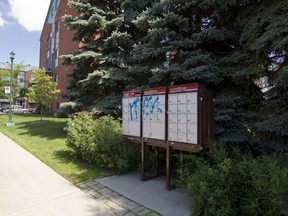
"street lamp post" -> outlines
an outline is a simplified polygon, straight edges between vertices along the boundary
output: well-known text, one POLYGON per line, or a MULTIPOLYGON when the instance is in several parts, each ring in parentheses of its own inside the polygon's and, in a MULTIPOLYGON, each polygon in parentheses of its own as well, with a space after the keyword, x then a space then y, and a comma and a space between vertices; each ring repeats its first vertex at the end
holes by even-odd
POLYGON ((12 95, 13 97, 12 93, 12 89, 13 75, 13 61, 15 57, 15 53, 12 51, 10 54, 11 63, 10 74, 10 95, 9 99, 10 103, 9 112, 9 120, 6 124, 6 126, 14 126, 14 123, 12 121, 12 95))

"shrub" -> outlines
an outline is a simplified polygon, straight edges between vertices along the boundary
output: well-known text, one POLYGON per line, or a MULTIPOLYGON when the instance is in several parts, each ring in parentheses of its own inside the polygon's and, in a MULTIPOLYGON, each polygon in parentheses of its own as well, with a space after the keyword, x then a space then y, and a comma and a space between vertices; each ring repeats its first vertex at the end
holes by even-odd
POLYGON ((64 102, 66 103, 62 103, 61 102, 60 107, 56 114, 57 116, 57 117, 61 118, 66 117, 69 115, 79 111, 80 109, 81 111, 81 104, 78 104, 74 102, 64 102))
POLYGON ((212 149, 208 157, 191 156, 186 160, 187 162, 183 170, 181 171, 182 181, 187 187, 193 199, 193 215, 211 215, 216 216, 235 215, 261 215, 265 216, 280 215, 288 215, 288 169, 280 166, 274 161, 267 157, 253 158, 249 156, 241 156, 234 158, 229 158, 223 149, 212 149))
POLYGON ((92 157, 93 153, 88 148, 90 144, 91 146, 94 142, 94 136, 93 138, 94 130, 94 121, 91 116, 92 115, 80 115, 73 119, 69 119, 67 125, 64 129, 67 133, 67 138, 66 143, 68 147, 72 154, 86 161, 91 163, 92 161, 92 157))
POLYGON ((228 159, 225 159, 220 163, 215 166, 211 166, 208 162, 200 158, 197 160, 192 162, 197 166, 194 166, 195 173, 190 174, 186 167, 186 181, 189 193, 193 198, 193 207, 194 215, 209 215, 218 216, 233 215, 232 203, 229 196, 229 192, 232 186, 231 176, 230 174, 232 165, 232 161, 228 159))
POLYGON ((94 164, 100 167, 119 172, 124 172, 138 165, 138 162, 140 154, 140 150, 139 146, 128 144, 122 138, 122 132, 120 122, 114 119, 110 116, 104 116, 96 120, 93 120, 92 114, 78 115, 75 119, 70 119, 65 129, 67 132, 67 145, 71 152, 73 154, 92 164, 94 164))
POLYGON ((271 160, 267 157, 262 157, 254 159, 245 158, 237 164, 237 174, 234 182, 235 182, 237 187, 237 191, 241 199, 240 205, 241 211, 247 215, 257 215, 262 216, 269 215, 288 215, 288 181, 287 183, 288 175, 288 168, 280 167, 276 162, 271 160))

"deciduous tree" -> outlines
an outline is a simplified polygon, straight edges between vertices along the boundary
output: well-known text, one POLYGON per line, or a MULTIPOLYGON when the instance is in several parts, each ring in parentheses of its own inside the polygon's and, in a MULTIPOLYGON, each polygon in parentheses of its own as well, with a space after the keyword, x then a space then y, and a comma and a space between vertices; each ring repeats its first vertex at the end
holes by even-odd
POLYGON ((3 99, 7 99, 8 97, 7 93, 6 95, 5 92, 5 86, 9 86, 9 81, 8 79, 10 75, 9 74, 9 70, 1 69, 0 72, 0 98, 3 99))
POLYGON ((57 84, 56 82, 52 82, 52 78, 46 73, 44 69, 40 69, 36 70, 33 70, 34 78, 31 84, 31 87, 28 88, 27 98, 30 100, 34 100, 40 107, 41 119, 42 121, 43 107, 46 107, 50 105, 52 99, 56 98, 57 94, 61 92, 58 88, 57 90, 57 84))

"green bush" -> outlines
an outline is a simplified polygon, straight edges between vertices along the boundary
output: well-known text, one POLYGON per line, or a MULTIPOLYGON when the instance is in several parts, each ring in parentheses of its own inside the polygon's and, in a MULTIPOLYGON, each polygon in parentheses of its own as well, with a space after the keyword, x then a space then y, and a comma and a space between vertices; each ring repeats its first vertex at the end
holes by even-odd
POLYGON ((262 158, 250 159, 245 159, 241 161, 237 164, 237 174, 235 180, 237 187, 237 191, 241 190, 242 193, 238 193, 241 197, 240 208, 241 206, 241 211, 247 215, 257 215, 262 216, 269 215, 288 215, 288 168, 280 167, 276 162, 271 160, 267 157, 260 157, 262 158))
POLYGON ((232 202, 230 201, 229 192, 232 186, 230 175, 232 164, 231 159, 225 159, 216 165, 215 166, 211 166, 208 161, 200 157, 192 156, 189 163, 185 165, 181 174, 182 178, 182 182, 186 183, 189 192, 192 197, 193 201, 193 215, 212 215, 218 216, 233 215, 233 211, 232 202))
POLYGON ((66 118, 68 116, 81 110, 81 104, 78 104, 74 102, 64 102, 66 103, 61 103, 59 109, 56 114, 57 117, 60 118, 66 118))
POLYGON ((72 154, 83 159, 83 160, 100 167, 119 172, 124 172, 137 166, 139 161, 140 151, 139 146, 126 143, 122 138, 122 131, 120 122, 114 119, 110 116, 104 116, 94 121, 91 114, 79 115, 74 119, 70 119, 65 129, 67 133, 67 139, 66 143, 72 154))
POLYGON ((288 215, 288 169, 280 166, 274 161, 267 157, 255 158, 246 155, 246 156, 235 158, 229 158, 223 149, 212 149, 208 157, 191 156, 185 160, 186 164, 180 173, 182 177, 182 183, 186 185, 193 199, 193 215, 197 216, 208 215, 214 216, 237 215, 257 215, 261 216, 288 215))

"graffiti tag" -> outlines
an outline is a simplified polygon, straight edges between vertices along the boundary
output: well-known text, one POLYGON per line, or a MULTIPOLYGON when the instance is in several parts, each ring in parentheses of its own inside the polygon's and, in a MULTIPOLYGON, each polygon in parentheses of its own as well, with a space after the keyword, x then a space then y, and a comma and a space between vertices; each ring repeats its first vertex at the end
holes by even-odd
POLYGON ((137 98, 131 103, 129 103, 130 119, 131 121, 134 120, 140 119, 140 99, 139 97, 137 98))
MULTIPOLYGON (((163 113, 163 111, 159 104, 159 96, 156 97, 156 98, 152 96, 146 96, 143 100, 142 108, 142 112, 143 116, 152 117, 153 117, 155 113, 163 113)), ((131 120, 131 121, 140 119, 140 98, 137 98, 130 103, 129 104, 129 114, 130 112, 129 120, 131 120)))
POLYGON ((151 96, 146 96, 143 101, 142 111, 143 115, 149 116, 153 116, 155 112, 156 113, 158 112, 160 113, 164 112, 163 111, 159 105, 159 97, 158 95, 155 99, 151 96))

